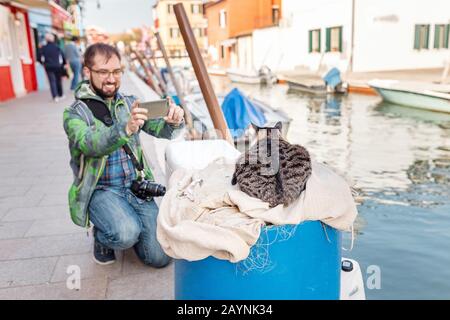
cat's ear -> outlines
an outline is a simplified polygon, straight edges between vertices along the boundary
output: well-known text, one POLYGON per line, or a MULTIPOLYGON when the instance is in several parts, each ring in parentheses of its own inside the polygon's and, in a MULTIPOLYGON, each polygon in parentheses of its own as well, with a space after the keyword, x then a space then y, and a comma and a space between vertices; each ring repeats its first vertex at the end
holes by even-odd
POLYGON ((275 128, 279 130, 281 133, 282 127, 282 122, 280 121, 278 121, 275 126, 275 128))
POLYGON ((253 123, 251 123, 251 124, 256 132, 257 132, 262 129, 265 127, 260 127, 257 125, 253 123))

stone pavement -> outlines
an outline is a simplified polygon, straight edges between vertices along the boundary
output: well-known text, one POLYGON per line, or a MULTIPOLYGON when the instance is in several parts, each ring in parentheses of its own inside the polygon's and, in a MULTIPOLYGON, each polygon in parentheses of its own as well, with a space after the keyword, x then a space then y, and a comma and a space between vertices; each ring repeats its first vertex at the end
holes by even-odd
MULTIPOLYGON (((108 266, 97 266, 92 259, 92 234, 84 229, 76 226, 70 220, 67 202, 67 192, 72 179, 72 173, 69 166, 69 154, 66 137, 62 125, 62 113, 65 106, 71 103, 71 97, 57 104, 50 101, 50 94, 46 91, 29 94, 24 97, 0 104, 0 299, 173 299, 173 263, 165 269, 156 269, 144 266, 137 258, 132 249, 118 254, 116 263, 108 266), (80 290, 67 289, 68 269, 71 265, 80 266, 81 286, 80 290)), ((125 75, 123 88, 127 90, 138 90, 131 80, 129 75, 125 75)))

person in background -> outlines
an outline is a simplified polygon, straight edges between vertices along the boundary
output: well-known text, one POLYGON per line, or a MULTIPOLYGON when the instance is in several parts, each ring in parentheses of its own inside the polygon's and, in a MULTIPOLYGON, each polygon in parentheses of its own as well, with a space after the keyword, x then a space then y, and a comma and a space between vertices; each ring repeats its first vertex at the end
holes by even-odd
POLYGON ((63 69, 66 64, 65 56, 61 49, 59 48, 55 42, 55 36, 49 32, 45 37, 47 43, 39 50, 38 60, 44 67, 46 71, 49 81, 51 93, 52 97, 55 102, 59 102, 60 100, 65 98, 63 92, 62 81, 63 69))
POLYGON ((70 89, 73 91, 75 90, 78 83, 79 83, 81 70, 82 67, 80 49, 80 39, 76 36, 72 37, 72 41, 65 46, 65 56, 67 61, 68 61, 73 74, 73 76, 70 89))

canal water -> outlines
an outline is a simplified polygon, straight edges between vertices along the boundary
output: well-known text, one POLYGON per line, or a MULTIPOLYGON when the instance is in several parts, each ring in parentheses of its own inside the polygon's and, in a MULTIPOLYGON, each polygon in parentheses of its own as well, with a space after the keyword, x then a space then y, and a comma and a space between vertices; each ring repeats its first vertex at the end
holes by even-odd
MULTIPOLYGON (((217 92, 226 93, 236 86, 246 93, 286 112, 292 119, 287 138, 289 142, 304 145, 316 160, 325 163, 354 181, 364 201, 358 207, 359 215, 355 224, 355 238, 353 251, 343 251, 344 256, 357 260, 361 266, 365 282, 369 282, 371 288, 366 287, 367 299, 450 299, 450 115, 425 111, 384 103, 376 96, 353 94, 342 96, 318 98, 291 92, 286 85, 275 85, 269 88, 251 85, 232 84, 223 77, 214 77, 213 82, 217 92), (381 276, 380 289, 372 288, 376 283, 372 275, 379 270, 381 276)), ((344 237, 344 247, 349 248, 351 236, 347 233, 344 237)))

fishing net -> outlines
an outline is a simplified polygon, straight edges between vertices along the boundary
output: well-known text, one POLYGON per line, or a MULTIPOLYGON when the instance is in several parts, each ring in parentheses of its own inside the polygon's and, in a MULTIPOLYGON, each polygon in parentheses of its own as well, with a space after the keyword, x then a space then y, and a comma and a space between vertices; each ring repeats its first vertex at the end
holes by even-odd
POLYGON ((252 246, 248 257, 244 260, 236 264, 236 274, 240 274, 245 275, 251 272, 265 273, 270 271, 277 265, 270 258, 270 248, 275 243, 289 240, 295 233, 298 225, 284 225, 282 226, 267 226, 262 228, 261 231, 260 236, 256 244, 252 246))

